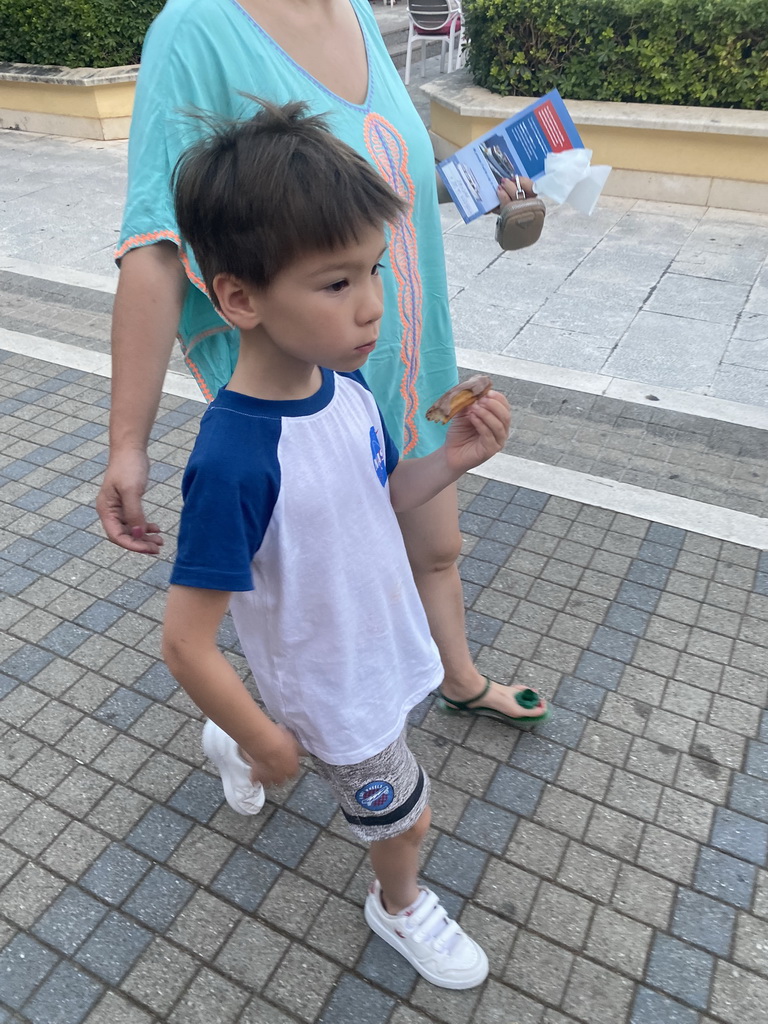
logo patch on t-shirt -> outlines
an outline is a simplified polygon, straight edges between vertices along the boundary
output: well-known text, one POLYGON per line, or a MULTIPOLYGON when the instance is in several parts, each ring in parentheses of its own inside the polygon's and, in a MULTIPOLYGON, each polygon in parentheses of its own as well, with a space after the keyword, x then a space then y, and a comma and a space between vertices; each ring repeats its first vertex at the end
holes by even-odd
POLYGON ((356 792, 355 798, 359 804, 367 810, 378 811, 384 809, 390 805, 394 798, 394 788, 390 783, 382 780, 374 780, 365 785, 356 792))
POLYGON ((382 485, 385 486, 387 481, 387 469, 385 456, 378 438, 376 429, 372 426, 370 430, 370 442, 374 468, 382 485))

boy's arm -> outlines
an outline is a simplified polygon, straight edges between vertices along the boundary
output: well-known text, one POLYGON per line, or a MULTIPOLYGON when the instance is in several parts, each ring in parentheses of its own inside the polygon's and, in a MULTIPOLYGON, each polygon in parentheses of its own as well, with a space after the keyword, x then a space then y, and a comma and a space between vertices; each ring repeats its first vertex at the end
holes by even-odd
POLYGON ((278 784, 299 773, 298 746, 294 737, 286 729, 273 723, 256 704, 238 674, 220 651, 216 641, 217 631, 229 603, 229 592, 171 585, 166 608, 163 638, 163 656, 170 671, 200 709, 232 738, 250 758, 253 766, 252 778, 265 784, 278 784))
POLYGON ((450 425, 444 445, 428 456, 400 461, 389 477, 391 502, 396 512, 407 511, 424 504, 468 470, 480 465, 502 449, 508 435, 511 415, 507 399, 499 392, 492 391, 458 414, 450 425))

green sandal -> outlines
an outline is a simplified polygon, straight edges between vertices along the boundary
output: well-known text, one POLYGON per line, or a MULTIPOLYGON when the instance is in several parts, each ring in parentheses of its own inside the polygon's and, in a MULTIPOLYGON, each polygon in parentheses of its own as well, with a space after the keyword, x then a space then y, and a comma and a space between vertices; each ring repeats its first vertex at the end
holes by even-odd
POLYGON ((475 697, 467 701, 459 701, 446 697, 440 689, 437 691, 444 711, 450 714, 470 714, 482 717, 489 717, 513 725, 522 730, 529 730, 537 725, 547 721, 551 716, 551 709, 536 691, 527 688, 519 691, 515 694, 515 699, 519 706, 527 710, 544 704, 545 708, 541 715, 531 716, 512 716, 493 708, 481 705, 476 707, 469 707, 484 698, 491 686, 491 680, 486 678, 486 684, 482 692, 475 697))

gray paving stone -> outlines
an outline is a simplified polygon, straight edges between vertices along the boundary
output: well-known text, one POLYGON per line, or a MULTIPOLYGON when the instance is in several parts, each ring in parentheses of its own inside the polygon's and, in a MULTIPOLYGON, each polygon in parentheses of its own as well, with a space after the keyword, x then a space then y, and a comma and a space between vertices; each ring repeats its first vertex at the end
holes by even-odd
POLYGON ((482 801, 471 798, 455 831, 456 836, 491 853, 502 854, 506 848, 512 831, 517 821, 516 816, 482 801))
POLYGON ((624 1019, 629 1009, 633 993, 633 984, 626 978, 584 959, 577 959, 573 969, 562 1005, 567 1012, 572 1014, 578 1019, 593 1024, 615 1024, 616 1019, 624 1019))
POLYGON ((715 820, 711 840, 713 846, 742 859, 761 865, 765 863, 768 852, 768 825, 724 808, 717 808, 715 815, 715 820))
POLYGON ((200 771, 193 771, 184 781, 169 801, 169 806, 182 813, 202 823, 207 823, 215 812, 223 804, 223 794, 220 780, 200 771))
POLYGON ((191 827, 191 822, 170 810, 156 805, 150 808, 139 822, 126 837, 126 843, 130 846, 154 860, 166 861, 191 827))
POLYGON ((82 878, 81 883, 84 887, 110 904, 120 904, 149 869, 150 863, 143 857, 117 843, 113 843, 100 856, 82 878))
POLYGON ((605 907, 598 907, 593 920, 585 950, 592 958, 637 980, 642 979, 649 947, 652 939, 652 929, 605 907))
POLYGON ((637 736, 632 743, 626 766, 630 770, 665 785, 671 784, 677 770, 680 756, 677 750, 664 744, 653 742, 637 736))
POLYGON ((768 781, 768 743, 760 743, 752 741, 748 743, 745 767, 745 771, 749 774, 768 781))
POLYGON ((251 989, 260 992, 290 945, 288 939, 255 920, 244 918, 238 925, 217 956, 215 962, 217 967, 251 989), (258 956, 253 956, 256 949, 260 952, 258 956))
POLYGON ((735 946, 733 954, 734 960, 753 971, 764 976, 768 976, 768 960, 765 953, 768 940, 768 922, 759 921, 747 914, 739 913, 738 918, 735 946))
POLYGON ((161 939, 156 939, 144 953, 123 981, 121 988, 127 995, 131 996, 149 1009, 152 1015, 161 1019, 167 1015, 174 1004, 179 998, 199 968, 198 964, 192 957, 161 939))
POLYGON ((554 878, 557 872, 569 840, 533 822, 520 819, 506 853, 507 859, 523 867, 529 867, 543 877, 554 878))
POLYGON ((581 949, 589 927, 593 911, 590 901, 548 882, 543 882, 539 890, 528 922, 529 926, 541 934, 577 951, 581 949))
POLYGON ((696 1011, 642 986, 638 988, 629 1024, 699 1024, 700 1018, 696 1011))
POLYGON ((562 948, 535 935, 520 930, 504 978, 510 984, 539 1000, 558 1005, 562 998, 575 957, 562 948))
POLYGON ((695 889, 740 908, 748 908, 751 904, 756 878, 756 869, 754 865, 709 848, 703 848, 700 853, 693 884, 695 889))
POLYGON ((625 914, 662 930, 666 930, 670 917, 675 894, 675 886, 670 882, 646 871, 629 865, 622 865, 613 895, 612 904, 625 914))
POLYGON ((733 779, 729 802, 731 809, 764 822, 768 822, 768 783, 748 775, 736 774, 733 779))
POLYGON ((327 783, 317 775, 310 772, 305 775, 294 790, 286 803, 286 808, 300 815, 321 826, 327 825, 337 810, 338 803, 327 783))
POLYGON ((521 736, 509 760, 509 765, 547 781, 552 781, 556 776, 565 753, 564 749, 556 744, 539 738, 533 734, 529 733, 521 736))
POLYGON ((157 931, 165 931, 191 897, 194 889, 190 883, 164 867, 153 867, 124 904, 124 909, 143 923, 157 931))
POLYGON ((424 868, 425 877, 432 879, 465 896, 472 896, 486 866, 487 855, 481 851, 447 836, 440 835, 424 868))
POLYGON ((220 1024, 236 1024, 240 1019, 240 1012, 250 995, 212 970, 203 968, 186 991, 169 1018, 169 1024, 205 1024, 215 1018, 220 1024))
POLYGON ((34 1024, 78 1024, 93 1006, 104 991, 103 986, 67 963, 61 963, 51 974, 36 993, 24 1006, 23 1011, 26 1018, 34 1024))
MULTIPOLYGON (((477 903, 506 920, 522 924, 527 918, 541 880, 530 872, 503 862, 491 859, 478 887, 476 898, 477 903)), ((532 869, 536 866, 531 864, 532 869)))
POLYGON ((598 805, 594 810, 585 837, 587 842, 610 854, 617 856, 623 859, 634 860, 640 843, 643 826, 640 821, 622 813, 598 805))
POLYGON ((702 843, 706 843, 709 836, 714 810, 711 804, 671 789, 665 789, 657 817, 657 824, 702 843))
POLYGON ((292 945, 273 975, 264 992, 269 999, 304 1021, 314 1021, 336 983, 341 971, 327 960, 311 951, 296 945, 292 945), (298 979, 306 979, 310 975, 313 980, 311 987, 301 983, 298 979))
POLYGON ((85 1024, 151 1024, 151 1017, 124 998, 112 992, 107 992, 104 997, 86 1019, 85 1024))
POLYGON ((727 957, 730 950, 736 915, 734 908, 688 889, 681 888, 678 893, 671 928, 672 933, 682 939, 699 946, 718 956, 727 957))
POLYGON ((647 978, 650 983, 664 992, 698 1009, 706 1009, 708 1002, 714 964, 713 958, 708 954, 675 939, 658 934, 651 951, 647 974, 647 978))
POLYGON ((300 871, 305 875, 337 893, 343 894, 363 858, 363 853, 360 847, 339 837, 326 833, 321 833, 300 864, 300 871))
POLYGON ((532 777, 526 773, 504 765, 500 765, 487 791, 487 799, 515 813, 527 816, 531 816, 535 810, 541 795, 544 784, 542 780, 532 777))
POLYGON ((276 865, 262 857, 241 849, 236 849, 223 868, 217 874, 210 886, 213 891, 249 912, 256 909, 280 873, 280 869, 276 865))
POLYGON ((278 861, 288 867, 296 867, 299 863, 316 837, 318 831, 315 826, 279 809, 270 819, 261 831, 255 844, 258 851, 278 861))
POLYGON ((620 865, 618 861, 586 846, 570 842, 557 876, 557 881, 596 902, 609 902, 611 897, 618 874, 620 865))
POLYGON ((35 935, 49 945, 65 954, 72 954, 87 938, 105 916, 107 910, 94 899, 73 886, 68 886, 43 915, 39 919, 32 930, 35 935))
POLYGON ((370 986, 360 979, 345 973, 340 979, 327 1006, 318 1020, 318 1024, 386 1024, 395 1005, 395 1000, 370 986))
POLYGON ((297 938, 304 938, 326 899, 326 892, 307 880, 284 873, 277 880, 260 906, 260 913, 264 918, 297 938))
POLYGON ((119 984, 152 940, 152 934, 144 928, 120 914, 111 911, 74 956, 77 961, 110 985, 115 986, 119 984))
POLYGON ((13 1009, 20 1009, 27 999, 58 961, 55 954, 35 940, 24 934, 18 934, 0 953, 0 969, 4 979, 2 1000, 13 1009))
POLYGON ((759 1020, 768 999, 768 981, 757 976, 753 973, 721 961, 717 964, 712 994, 711 1008, 712 1012, 730 1024, 753 1020, 759 1020))
POLYGON ((491 979, 486 984, 478 1004, 473 1013, 473 1021, 477 1024, 490 1024, 494 1021, 512 1019, 518 1024, 541 1024, 543 1010, 539 1003, 524 996, 508 986, 498 984, 491 979))
POLYGON ((594 806, 592 801, 554 786, 545 789, 535 815, 535 820, 546 827, 556 830, 577 839, 582 838, 589 822, 594 806))

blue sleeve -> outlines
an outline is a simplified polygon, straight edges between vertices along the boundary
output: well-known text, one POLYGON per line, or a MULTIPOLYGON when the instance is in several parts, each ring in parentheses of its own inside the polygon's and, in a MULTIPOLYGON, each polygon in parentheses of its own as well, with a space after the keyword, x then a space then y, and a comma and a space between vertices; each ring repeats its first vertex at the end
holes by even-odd
MULTIPOLYGON (((210 407, 204 417, 200 433, 183 478, 182 491, 184 502, 180 523, 177 555, 170 582, 178 585, 231 592, 254 590, 251 563, 261 545, 272 515, 280 487, 280 471, 276 455, 277 441, 280 435, 280 421, 259 421, 257 437, 252 429, 253 422, 243 424, 247 429, 234 436, 231 430, 219 434, 211 428, 211 419, 228 415, 210 407)), ((232 417, 228 416, 228 427, 232 426, 232 417)))
MULTIPOLYGON (((388 477, 393 472, 399 461, 399 450, 392 439, 377 403, 377 407, 381 423, 384 446, 386 468, 388 477)), ((367 391, 372 394, 371 390, 360 370, 346 372, 340 372, 339 375, 344 376, 356 381, 367 391)))

